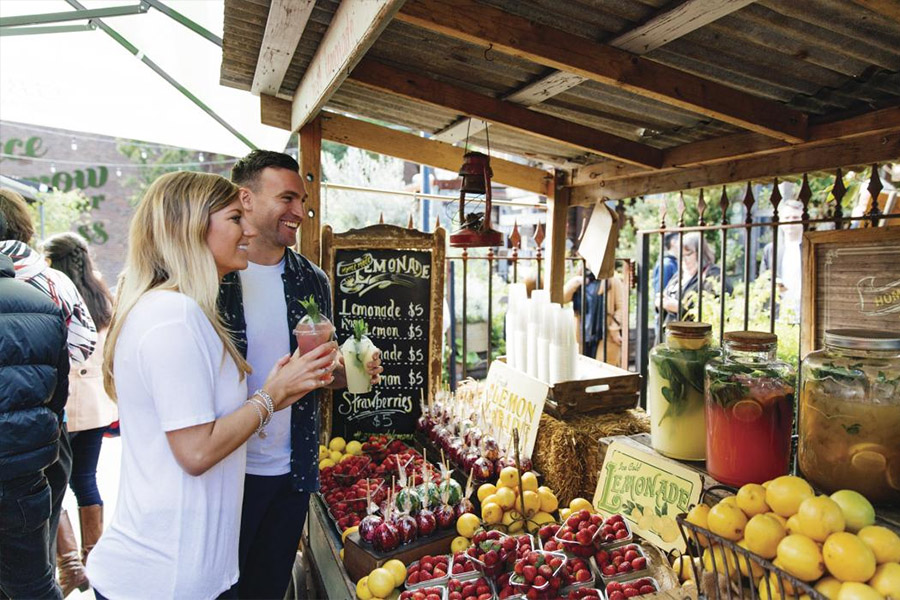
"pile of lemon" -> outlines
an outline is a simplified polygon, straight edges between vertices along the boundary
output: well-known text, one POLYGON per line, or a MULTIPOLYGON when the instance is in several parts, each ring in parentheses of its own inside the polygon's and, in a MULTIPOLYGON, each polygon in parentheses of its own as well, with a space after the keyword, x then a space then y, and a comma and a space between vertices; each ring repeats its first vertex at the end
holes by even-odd
MULTIPOLYGON (((782 476, 760 485, 748 484, 740 488, 736 496, 729 497, 712 507, 700 504, 687 513, 687 521, 721 536, 766 559, 796 578, 809 583, 830 600, 882 600, 889 598, 900 600, 900 537, 889 529, 874 525, 875 511, 866 498, 852 490, 841 490, 829 496, 816 496, 814 490, 804 479, 794 476, 782 476)), ((764 570, 755 563, 736 559, 735 554, 716 545, 710 546, 709 539, 702 536, 697 540, 705 549, 701 558, 705 571, 750 577, 758 584, 760 600, 782 600, 781 589, 775 577, 766 582, 764 570)), ((692 570, 686 556, 673 566, 683 579, 692 578, 692 570)), ((785 580, 785 594, 794 595, 793 587, 785 580)))
POLYGON ((496 484, 486 483, 480 486, 477 493, 481 506, 481 519, 487 526, 504 525, 508 533, 519 533, 527 526, 529 531, 534 531, 542 525, 557 521, 551 513, 557 510, 559 502, 554 493, 549 487, 539 486, 536 474, 531 471, 520 474, 517 468, 509 466, 501 470, 496 484))
POLYGON ((358 456, 362 454, 362 445, 359 441, 353 440, 346 442, 342 437, 336 437, 330 440, 328 446, 322 445, 319 446, 319 470, 329 467, 332 467, 351 456, 358 456))
POLYGON ((390 559, 382 566, 375 569, 356 583, 356 597, 361 600, 396 600, 400 594, 399 588, 405 583, 407 572, 405 565, 397 559, 390 559))

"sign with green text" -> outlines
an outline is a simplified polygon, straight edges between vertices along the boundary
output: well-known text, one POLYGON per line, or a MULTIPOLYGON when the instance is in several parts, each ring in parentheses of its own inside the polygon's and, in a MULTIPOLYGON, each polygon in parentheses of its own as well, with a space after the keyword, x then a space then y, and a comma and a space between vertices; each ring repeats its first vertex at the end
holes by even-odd
POLYGON ((691 506, 699 501, 703 487, 700 476, 697 472, 653 453, 614 440, 607 450, 593 499, 594 506, 602 515, 622 514, 629 523, 633 531, 667 552, 673 549, 686 550, 674 516, 688 511, 691 506))

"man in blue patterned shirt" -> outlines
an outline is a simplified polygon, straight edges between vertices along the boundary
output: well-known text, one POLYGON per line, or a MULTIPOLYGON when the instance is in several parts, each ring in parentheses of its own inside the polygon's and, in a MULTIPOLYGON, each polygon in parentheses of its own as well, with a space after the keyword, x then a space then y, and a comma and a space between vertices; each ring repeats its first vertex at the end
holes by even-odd
MULTIPOLYGON (((306 313, 298 300, 312 295, 325 316, 332 317, 330 284, 325 273, 305 257, 293 250, 298 230, 305 213, 306 189, 296 161, 288 155, 278 152, 255 150, 233 166, 232 181, 239 186, 245 218, 259 234, 250 242, 248 269, 227 275, 223 280, 219 301, 220 311, 239 348, 254 370, 248 378, 248 390, 259 389, 278 359, 296 350, 297 342, 292 330, 306 313)), ((320 393, 312 392, 287 410, 276 413, 267 427, 265 438, 252 437, 247 446, 247 464, 240 536, 240 577, 238 593, 239 598, 283 598, 289 582, 293 563, 307 513, 310 493, 318 490, 318 451, 320 427, 320 393)), ((339 364, 331 388, 346 387, 345 373, 339 364)), ((376 381, 382 369, 379 358, 367 367, 376 381)))

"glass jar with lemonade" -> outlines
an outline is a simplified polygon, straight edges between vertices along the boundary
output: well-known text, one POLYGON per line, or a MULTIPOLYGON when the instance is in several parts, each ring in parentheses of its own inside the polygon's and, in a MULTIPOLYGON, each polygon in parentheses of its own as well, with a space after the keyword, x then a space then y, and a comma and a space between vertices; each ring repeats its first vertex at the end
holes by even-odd
POLYGON ((800 469, 809 481, 829 493, 846 488, 856 490, 875 503, 900 503, 900 332, 865 330, 827 330, 824 337, 825 348, 811 353, 804 360, 801 367, 798 462, 800 469))
POLYGON ((725 333, 723 341, 723 355, 721 359, 714 359, 707 364, 705 390, 706 398, 707 470, 717 481, 738 487, 748 483, 762 483, 788 472, 794 409, 795 371, 790 365, 776 359, 777 335, 768 332, 741 331, 725 333))
POLYGON ((659 453, 680 460, 702 461, 706 456, 706 421, 704 401, 704 369, 707 362, 721 354, 720 350, 712 346, 711 324, 697 322, 671 322, 666 327, 666 340, 652 349, 649 358, 648 405, 651 423, 651 445, 659 453))

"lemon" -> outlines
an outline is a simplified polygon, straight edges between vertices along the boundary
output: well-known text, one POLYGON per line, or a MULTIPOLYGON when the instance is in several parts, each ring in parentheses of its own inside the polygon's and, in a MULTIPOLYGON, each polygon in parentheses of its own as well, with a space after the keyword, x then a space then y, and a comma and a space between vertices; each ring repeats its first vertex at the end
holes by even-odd
POLYGON ((503 515, 503 509, 497 504, 492 502, 482 505, 482 519, 485 523, 492 524, 497 524, 501 522, 503 515))
POLYGON ((729 505, 737 507, 737 500, 735 496, 727 496, 718 503, 721 504, 729 505))
POLYGON ((782 568, 792 575, 804 581, 814 581, 824 574, 825 565, 822 554, 818 546, 811 538, 798 534, 785 536, 778 545, 776 556, 778 561, 782 568))
POLYGON ((729 504, 720 503, 710 509, 707 519, 710 531, 729 540, 736 541, 743 537, 744 530, 747 523, 747 519, 743 512, 738 508, 729 504))
POLYGON ((405 582, 407 575, 407 569, 403 562, 397 559, 390 559, 382 567, 387 570, 393 575, 394 585, 395 588, 400 586, 405 582))
POLYGON ((343 531, 341 535, 342 543, 346 543, 346 538, 351 534, 358 531, 358 526, 351 526, 353 527, 349 527, 343 531))
POLYGON ((351 455, 358 456, 362 454, 362 444, 356 440, 352 440, 346 444, 345 452, 351 455))
POLYGON ((875 521, 875 510, 869 501, 861 494, 852 490, 839 490, 830 496, 841 508, 845 518, 846 530, 854 533, 869 525, 873 525, 875 521))
POLYGON ((456 528, 459 535, 468 538, 472 538, 479 527, 481 523, 477 516, 471 513, 465 513, 459 517, 457 521, 456 528))
POLYGON ((339 555, 340 560, 343 561, 344 559, 344 548, 341 548, 339 555))
POLYGON ((469 547, 471 543, 469 538, 464 536, 456 536, 451 542, 451 552, 455 554, 460 552, 464 552, 469 547))
POLYGON ((368 589, 372 595, 383 598, 389 595, 395 589, 395 579, 392 572, 385 568, 380 567, 375 569, 368 575, 367 582, 368 589))
POLYGON ((802 501, 815 495, 811 486, 806 481, 799 477, 787 475, 772 480, 766 490, 766 503, 778 514, 786 518, 796 514, 802 501))
POLYGON ((319 447, 319 455, 320 459, 328 457, 330 453, 328 447, 320 444, 319 447))
POLYGON ((592 513, 594 512, 592 504, 587 500, 583 498, 577 497, 572 500, 569 504, 569 507, 572 512, 576 512, 582 510, 587 510, 592 513))
POLYGON ((857 582, 847 582, 842 585, 836 600, 884 600, 884 597, 878 591, 866 584, 857 582))
POLYGON ((836 600, 838 596, 842 583, 833 577, 827 576, 819 580, 813 588, 830 600, 836 600))
POLYGON ((795 592, 794 586, 785 578, 781 577, 781 583, 779 583, 779 578, 772 573, 766 573, 759 581, 758 589, 760 600, 782 600, 785 595, 791 600, 795 592), (782 593, 782 586, 783 584, 784 596, 782 593))
POLYGON ((502 509, 507 510, 513 508, 516 503, 516 495, 511 488, 505 487, 499 487, 494 495, 494 502, 499 505, 502 509))
POLYGON ((751 552, 770 560, 776 556, 778 544, 786 535, 785 529, 780 522, 766 514, 757 514, 750 519, 745 528, 743 541, 751 552))
POLYGON ((874 575, 867 584, 884 596, 889 596, 895 598, 900 598, 900 565, 896 562, 890 562, 878 566, 874 575))
POLYGON ((569 507, 564 507, 559 509, 560 520, 563 522, 569 517, 572 511, 569 507))
POLYGON ((823 545, 823 553, 825 564, 831 575, 843 582, 865 582, 873 577, 876 567, 875 555, 866 543, 856 535, 846 532, 841 532, 830 535, 823 545))
POLYGON ((349 454, 343 454, 341 458, 341 462, 343 462, 353 457, 353 455, 349 454))
POLYGON ((340 437, 336 437, 330 441, 328 446, 331 451, 336 451, 342 454, 346 447, 346 443, 344 439, 340 437))
POLYGON ((800 505, 796 516, 800 528, 800 532, 818 542, 824 542, 829 535, 843 531, 845 527, 845 520, 840 506, 826 495, 805 499, 800 505))
POLYGON ((332 450, 329 455, 329 458, 335 463, 336 463, 340 462, 343 456, 343 454, 339 451, 332 450))
POLYGON ((498 478, 498 484, 503 487, 510 488, 515 488, 518 484, 518 470, 513 466, 507 466, 502 469, 498 478))
POLYGON ((319 463, 319 470, 322 470, 326 468, 335 466, 335 462, 329 458, 328 458, 321 460, 319 463))
MULTIPOLYGON (((708 515, 710 510, 709 506, 701 503, 691 508, 686 517, 687 522, 707 530, 708 528, 708 515)), ((708 537, 701 535, 696 535, 697 540, 702 547, 707 547, 709 543, 708 537)))
POLYGON ((770 511, 764 514, 776 519, 780 522, 785 529, 787 529, 788 523, 788 519, 776 513, 770 511))
POLYGON ((873 552, 878 564, 893 562, 900 563, 900 536, 885 527, 877 526, 868 526, 861 529, 857 535, 873 552))
POLYGON ((500 522, 507 527, 507 533, 517 533, 523 530, 524 526, 523 520, 521 515, 518 511, 513 509, 505 512, 500 522))
POLYGON ((533 532, 543 525, 551 523, 555 523, 554 517, 550 514, 546 512, 540 511, 530 518, 527 523, 529 532, 533 532))
POLYGON ((536 491, 525 491, 523 494, 523 500, 526 516, 531 517, 541 509, 541 499, 539 495, 536 491))
POLYGON ((551 513, 557 510, 559 503, 557 498, 550 488, 542 486, 538 488, 538 493, 540 500, 540 510, 544 512, 551 513))
MULTIPOLYGON (((743 555, 737 553, 736 557, 736 561, 741 574, 746 577, 750 576, 752 573, 752 579, 755 580, 762 576, 766 572, 759 564, 743 555)), ((752 551, 746 539, 738 542, 737 544, 742 548, 752 551)))
POLYGON ((497 498, 497 494, 493 494, 486 497, 481 501, 481 505, 483 506, 487 504, 493 503, 494 504, 499 504, 497 498))
POLYGON ((800 526, 799 515, 792 515, 786 522, 786 529, 789 534, 798 534, 802 533, 800 526))
POLYGON ((736 579, 738 574, 738 569, 735 563, 735 555, 733 551, 729 550, 724 550, 722 546, 712 546, 703 551, 702 560, 704 570, 716 573, 723 576, 727 575, 731 578, 736 579))
POLYGON ((489 483, 485 483, 478 487, 477 494, 479 502, 483 502, 486 497, 494 494, 497 490, 496 485, 489 483))
POLYGON ((537 492, 538 488, 538 481, 535 473, 531 472, 527 472, 521 475, 521 485, 522 491, 530 491, 537 492))
MULTIPOLYGON (((698 570, 701 566, 695 563, 689 555, 679 555, 673 562, 672 567, 681 582, 694 579, 694 565, 698 570)), ((693 559, 698 561, 700 559, 693 559)))
POLYGON ((736 496, 737 506, 749 517, 768 512, 770 509, 765 500, 766 494, 766 489, 760 485, 751 483, 745 485, 740 488, 736 496))
POLYGON ((369 600, 372 598, 372 594, 367 585, 368 576, 365 576, 358 581, 356 587, 356 595, 358 599, 363 600, 369 600))

